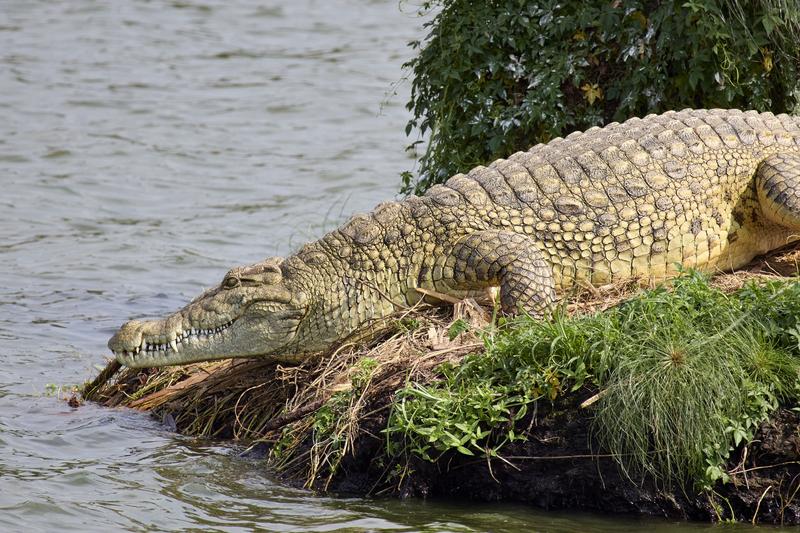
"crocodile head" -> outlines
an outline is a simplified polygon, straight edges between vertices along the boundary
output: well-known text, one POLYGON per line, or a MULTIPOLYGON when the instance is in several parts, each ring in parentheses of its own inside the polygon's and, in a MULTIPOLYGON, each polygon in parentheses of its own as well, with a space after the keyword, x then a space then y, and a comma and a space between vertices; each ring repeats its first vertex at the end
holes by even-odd
POLYGON ((291 280, 284 278, 280 258, 271 258, 257 264, 231 270, 218 287, 208 290, 182 309, 161 320, 147 321, 130 321, 124 324, 107 344, 120 363, 130 367, 138 368, 180 364, 226 358, 261 356, 287 352, 292 345, 301 322, 309 307, 308 298, 305 293, 291 288, 291 280))

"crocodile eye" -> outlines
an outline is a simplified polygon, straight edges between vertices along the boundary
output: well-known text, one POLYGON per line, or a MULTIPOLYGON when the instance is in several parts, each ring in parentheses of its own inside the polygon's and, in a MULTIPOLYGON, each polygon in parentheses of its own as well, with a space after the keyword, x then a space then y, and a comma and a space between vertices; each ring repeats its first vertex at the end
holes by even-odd
POLYGON ((228 276, 223 282, 223 288, 228 289, 236 288, 240 284, 240 280, 236 277, 232 276, 228 276))

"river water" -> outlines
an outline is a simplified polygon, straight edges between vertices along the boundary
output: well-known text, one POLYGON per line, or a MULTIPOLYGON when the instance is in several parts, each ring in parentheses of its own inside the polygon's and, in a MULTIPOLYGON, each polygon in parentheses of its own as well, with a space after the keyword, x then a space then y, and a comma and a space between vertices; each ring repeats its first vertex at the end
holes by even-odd
POLYGON ((198 1, 0 0, 0 377, 0 531, 179 531, 247 531, 255 529, 285 531, 385 530, 400 531, 603 531, 692 529, 702 527, 539 512, 522 506, 323 497, 277 484, 259 462, 240 457, 235 446, 180 437, 141 413, 86 405, 74 410, 64 402, 64 390, 95 375, 107 358, 106 340, 124 319, 168 313, 218 281, 228 268, 286 252, 330 229, 352 212, 365 210, 396 195, 400 172, 413 167, 413 159, 404 152, 407 91, 400 65, 411 56, 406 41, 422 38, 421 21, 412 5, 389 0, 198 1))

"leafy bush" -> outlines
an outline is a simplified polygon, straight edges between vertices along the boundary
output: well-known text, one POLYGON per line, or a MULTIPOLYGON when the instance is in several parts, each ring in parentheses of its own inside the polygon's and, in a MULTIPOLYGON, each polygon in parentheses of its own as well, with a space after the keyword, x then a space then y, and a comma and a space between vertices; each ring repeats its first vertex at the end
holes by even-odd
POLYGON ((454 174, 577 130, 671 109, 711 107, 756 109, 762 111, 791 112, 799 103, 798 74, 800 70, 800 4, 786 0, 625 0, 594 2, 579 0, 430 0, 422 8, 440 10, 426 25, 429 33, 424 40, 410 43, 420 54, 405 65, 413 72, 412 97, 407 107, 414 113, 405 130, 429 136, 426 150, 420 159, 417 179, 409 172, 403 172, 403 191, 420 193, 454 174))

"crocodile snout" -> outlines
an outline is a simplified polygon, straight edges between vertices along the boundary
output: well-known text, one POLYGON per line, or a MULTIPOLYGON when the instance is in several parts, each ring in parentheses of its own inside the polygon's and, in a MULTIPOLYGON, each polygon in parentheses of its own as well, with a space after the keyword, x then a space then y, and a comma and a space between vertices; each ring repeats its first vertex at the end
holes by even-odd
POLYGON ((112 352, 117 353, 127 351, 131 351, 135 348, 139 347, 142 341, 142 328, 143 324, 141 321, 131 320, 122 325, 119 330, 115 333, 109 341, 108 346, 112 352))

